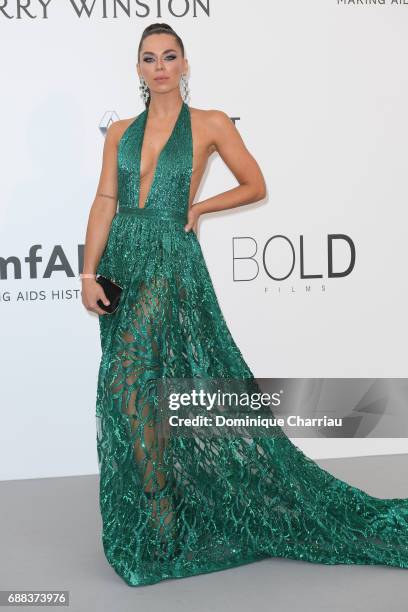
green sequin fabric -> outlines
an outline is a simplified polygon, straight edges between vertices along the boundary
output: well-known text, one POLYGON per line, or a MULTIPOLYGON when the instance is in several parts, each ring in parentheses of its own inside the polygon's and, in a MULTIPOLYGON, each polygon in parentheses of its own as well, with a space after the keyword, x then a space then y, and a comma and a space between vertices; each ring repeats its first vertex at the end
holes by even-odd
POLYGON ((117 312, 98 317, 102 352, 97 383, 96 415, 103 547, 108 563, 130 587, 221 570, 273 556, 326 564, 377 564, 408 568, 408 498, 380 499, 333 476, 305 455, 285 435, 244 437, 176 436, 166 439, 157 435, 157 382, 164 378, 226 378, 243 380, 252 388, 254 377, 225 323, 196 233, 184 230, 187 217, 193 155, 190 107, 183 101, 175 126, 159 157, 151 188, 143 208, 139 208, 140 160, 148 109, 139 114, 125 131, 118 145, 118 209, 96 272, 112 278, 124 288, 117 312))

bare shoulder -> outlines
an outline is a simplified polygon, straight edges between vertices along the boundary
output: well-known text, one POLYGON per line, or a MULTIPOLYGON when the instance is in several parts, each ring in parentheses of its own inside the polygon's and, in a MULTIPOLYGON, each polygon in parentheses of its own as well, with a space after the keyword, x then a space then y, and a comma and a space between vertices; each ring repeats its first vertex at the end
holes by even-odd
POLYGON ((231 122, 231 120, 226 112, 222 110, 216 109, 201 109, 190 107, 192 119, 195 118, 198 122, 203 123, 209 125, 214 124, 218 125, 224 123, 228 121, 231 122))
POLYGON ((224 134, 232 127, 234 130, 234 125, 227 113, 222 110, 214 109, 200 109, 190 107, 192 124, 196 132, 206 140, 208 144, 209 152, 211 153, 217 150, 216 139, 217 139, 217 135, 224 134))
POLYGON ((107 130, 106 135, 106 139, 110 141, 111 144, 117 146, 122 137, 131 124, 136 120, 137 116, 129 118, 118 120, 111 123, 107 130))

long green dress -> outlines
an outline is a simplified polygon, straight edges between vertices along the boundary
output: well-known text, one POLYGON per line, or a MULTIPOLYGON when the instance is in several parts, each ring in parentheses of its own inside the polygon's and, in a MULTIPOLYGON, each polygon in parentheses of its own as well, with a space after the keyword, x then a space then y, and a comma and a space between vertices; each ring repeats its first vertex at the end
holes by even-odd
POLYGON ((380 499, 352 486, 321 468, 283 435, 243 437, 195 435, 158 437, 158 384, 162 379, 225 378, 248 381, 248 389, 253 387, 254 378, 224 320, 196 233, 183 230, 187 217, 193 153, 190 108, 184 101, 172 132, 158 159, 153 182, 144 207, 138 209, 141 151, 148 112, 144 109, 127 128, 118 145, 118 210, 113 219, 108 239, 96 272, 114 279, 124 287, 117 312, 99 316, 102 355, 99 369, 96 406, 97 446, 100 475, 100 507, 103 525, 102 540, 108 562, 129 586, 136 586, 216 571, 271 557, 282 557, 326 564, 380 564, 408 568, 408 498, 380 499))

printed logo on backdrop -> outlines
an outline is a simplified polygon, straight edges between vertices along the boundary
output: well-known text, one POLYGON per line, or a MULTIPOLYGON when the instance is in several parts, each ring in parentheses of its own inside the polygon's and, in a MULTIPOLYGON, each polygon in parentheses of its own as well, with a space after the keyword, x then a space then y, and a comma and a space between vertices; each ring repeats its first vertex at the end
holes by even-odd
POLYGON ((263 241, 255 236, 232 236, 232 276, 234 282, 248 282, 260 279, 267 281, 272 281, 278 285, 284 281, 291 280, 309 280, 318 282, 324 292, 324 279, 339 279, 349 276, 355 268, 356 256, 356 249, 355 244, 351 237, 345 234, 328 234, 318 247, 320 265, 309 262, 308 255, 312 246, 315 251, 317 246, 310 244, 314 238, 308 238, 309 242, 305 242, 304 236, 291 237, 280 234, 274 234, 263 241))
POLYGON ((81 297, 81 289, 79 284, 67 288, 67 278, 75 279, 78 275, 77 270, 82 270, 84 257, 84 245, 78 245, 76 255, 71 258, 60 244, 45 247, 41 244, 33 244, 28 249, 28 254, 19 257, 15 255, 0 256, 0 279, 2 283, 2 289, 0 293, 0 301, 2 305, 13 303, 55 302, 63 302, 78 301, 81 297), (16 281, 24 281, 16 283, 17 287, 15 292, 3 287, 3 283, 7 284, 16 281), (26 281, 39 280, 34 284, 26 281))
POLYGON ((193 17, 210 17, 210 0, 134 0, 134 2, 117 2, 117 0, 14 0, 3 0, 0 7, 0 18, 7 19, 30 20, 34 23, 40 19, 50 19, 53 15, 53 9, 60 9, 62 4, 78 18, 89 19, 112 19, 125 18, 129 19, 174 17, 181 18, 186 16, 193 17))
POLYGON ((337 5, 363 7, 371 7, 391 5, 396 6, 402 6, 408 4, 408 0, 336 0, 337 5))
MULTIPOLYGON (((186 17, 210 17, 210 0, 139 0, 118 2, 117 0, 3 0, 0 7, 0 19, 29 21, 35 23, 42 19, 51 19, 55 11, 63 6, 75 16, 80 19, 121 19, 139 19, 152 18, 159 19, 169 17, 179 18, 186 17)), ((338 7, 357 7, 376 8, 380 6, 407 6, 407 0, 333 0, 338 7)))

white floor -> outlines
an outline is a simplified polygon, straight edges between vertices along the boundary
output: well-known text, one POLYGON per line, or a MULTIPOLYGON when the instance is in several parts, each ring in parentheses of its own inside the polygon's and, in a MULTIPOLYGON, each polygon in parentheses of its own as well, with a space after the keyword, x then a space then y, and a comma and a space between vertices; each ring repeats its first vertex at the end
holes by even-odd
MULTIPOLYGON (((408 612, 408 570, 381 566, 329 566, 285 559, 268 559, 236 568, 193 577, 167 581, 144 587, 128 587, 105 560, 100 541, 101 525, 98 504, 98 476, 89 476, 0 482, 1 505, 0 509, 1 527, 0 590, 70 590, 70 612, 157 612, 215 612, 231 610, 235 612, 378 612, 408 612)), ((394 455, 317 461, 320 465, 340 478, 378 497, 408 497, 408 455, 394 455)))

